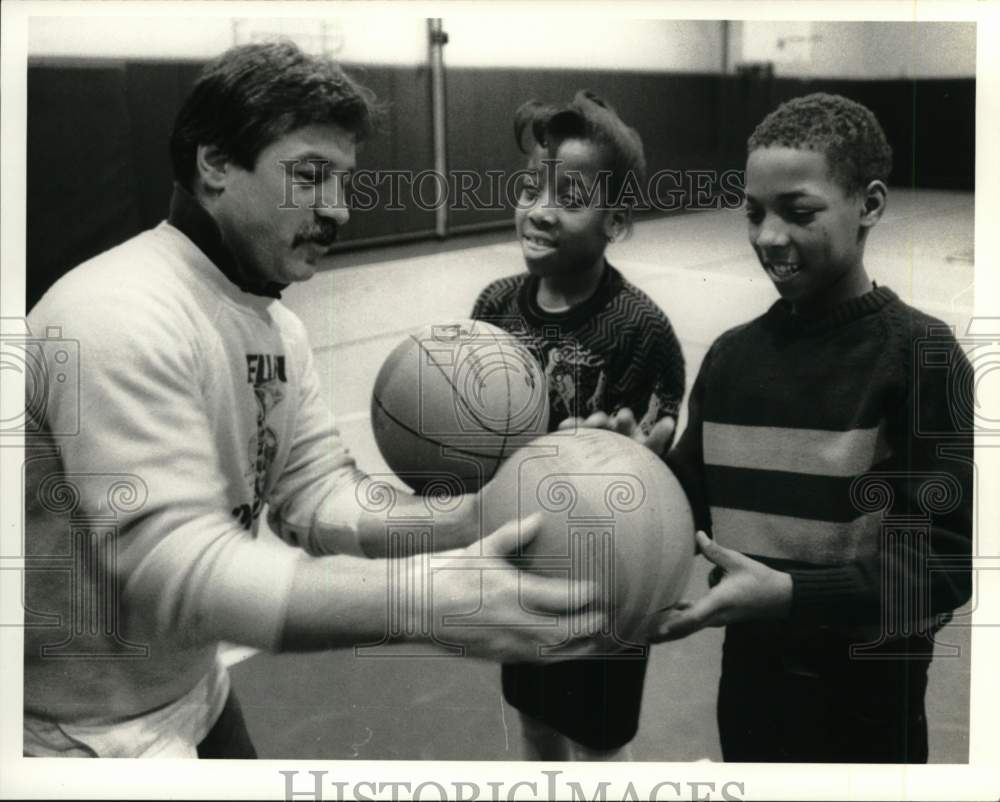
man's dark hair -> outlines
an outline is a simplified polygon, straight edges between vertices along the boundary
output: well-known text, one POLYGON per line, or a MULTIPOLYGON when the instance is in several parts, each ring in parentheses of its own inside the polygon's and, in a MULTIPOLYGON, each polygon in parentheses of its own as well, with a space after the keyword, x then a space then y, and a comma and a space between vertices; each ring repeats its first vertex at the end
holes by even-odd
POLYGON ((601 98, 589 90, 580 90, 569 104, 560 107, 544 104, 535 100, 524 103, 515 111, 514 130, 517 143, 522 152, 529 153, 532 145, 525 142, 524 132, 530 129, 534 142, 546 149, 553 158, 561 142, 571 139, 580 139, 593 142, 601 152, 604 163, 601 168, 609 171, 609 192, 611 201, 618 198, 630 174, 637 190, 645 185, 646 164, 642 140, 635 130, 624 123, 614 110, 601 98))
POLYGON ((892 152, 881 126, 873 113, 864 105, 838 95, 815 93, 789 100, 765 117, 748 139, 748 154, 759 148, 778 147, 813 150, 825 155, 831 176, 850 194, 862 193, 872 180, 887 181, 892 167, 892 152))
POLYGON ((349 77, 339 65, 327 58, 306 54, 292 42, 284 40, 233 47, 206 65, 178 114, 170 140, 170 150, 175 180, 191 191, 196 171, 196 153, 198 145, 215 145, 241 167, 252 170, 261 151, 281 137, 299 128, 312 124, 335 124, 353 134, 359 142, 371 133, 378 110, 373 93, 349 77))

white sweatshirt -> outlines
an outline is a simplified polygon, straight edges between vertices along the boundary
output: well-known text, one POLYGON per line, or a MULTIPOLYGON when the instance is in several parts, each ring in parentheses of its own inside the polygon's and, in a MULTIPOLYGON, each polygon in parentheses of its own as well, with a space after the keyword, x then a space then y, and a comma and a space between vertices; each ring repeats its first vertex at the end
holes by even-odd
POLYGON ((101 724, 134 717, 178 700, 213 672, 220 639, 273 650, 279 643, 294 569, 303 552, 256 536, 262 504, 270 504, 269 524, 286 540, 314 554, 330 552, 351 535, 349 504, 333 497, 352 495, 360 477, 320 397, 309 345, 301 322, 277 300, 241 292, 180 230, 164 222, 71 271, 52 287, 28 317, 35 337, 51 336, 44 355, 49 368, 47 398, 40 392, 39 375, 29 376, 28 397, 45 400, 37 412, 48 434, 29 438, 26 448, 26 554, 28 563, 25 677, 25 713, 56 721, 101 724), (78 341, 78 374, 73 359, 58 363, 57 352, 72 352, 78 341))

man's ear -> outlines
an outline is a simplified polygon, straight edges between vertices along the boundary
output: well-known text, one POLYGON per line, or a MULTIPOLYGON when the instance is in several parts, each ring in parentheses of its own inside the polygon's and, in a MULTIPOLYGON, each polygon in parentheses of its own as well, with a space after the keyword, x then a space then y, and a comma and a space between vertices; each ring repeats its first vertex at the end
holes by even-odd
POLYGON ((863 196, 863 206, 861 211, 860 226, 867 228, 874 226, 880 219, 886 209, 888 189, 882 180, 873 180, 866 187, 863 196))
POLYGON ((196 166, 197 176, 205 190, 211 194, 221 193, 226 187, 230 173, 230 158, 220 148, 214 145, 198 145, 196 152, 196 166))

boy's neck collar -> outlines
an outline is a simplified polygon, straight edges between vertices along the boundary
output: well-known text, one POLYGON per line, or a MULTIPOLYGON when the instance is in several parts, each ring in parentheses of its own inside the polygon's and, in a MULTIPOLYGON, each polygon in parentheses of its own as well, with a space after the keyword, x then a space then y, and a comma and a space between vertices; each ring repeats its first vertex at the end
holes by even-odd
POLYGON ((806 316, 798 314, 793 311, 790 303, 780 298, 768 311, 767 316, 771 321, 785 329, 803 333, 816 333, 832 329, 879 311, 891 302, 899 298, 889 287, 881 287, 872 281, 872 288, 864 294, 846 300, 815 315, 806 316))

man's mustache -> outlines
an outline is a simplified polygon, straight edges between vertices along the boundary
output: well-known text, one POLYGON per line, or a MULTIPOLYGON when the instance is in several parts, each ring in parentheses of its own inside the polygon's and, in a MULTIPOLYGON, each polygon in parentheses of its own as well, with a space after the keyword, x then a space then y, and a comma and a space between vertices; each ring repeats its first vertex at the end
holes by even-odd
POLYGON ((298 233, 293 242, 293 247, 308 243, 313 243, 323 247, 328 247, 336 242, 338 235, 338 226, 335 222, 329 221, 324 222, 313 226, 298 233))

